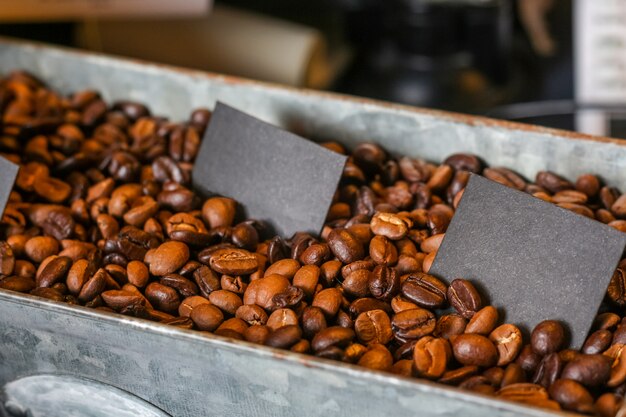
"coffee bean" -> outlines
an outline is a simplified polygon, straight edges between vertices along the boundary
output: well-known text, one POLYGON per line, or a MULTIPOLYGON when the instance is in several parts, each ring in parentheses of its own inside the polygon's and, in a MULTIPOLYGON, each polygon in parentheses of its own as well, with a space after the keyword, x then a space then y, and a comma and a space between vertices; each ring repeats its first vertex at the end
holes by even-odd
POLYGON ((163 276, 175 272, 187 262, 190 256, 188 247, 183 243, 174 241, 170 241, 162 244, 152 252, 146 253, 145 261, 150 267, 150 273, 157 276, 163 276))
POLYGON ((521 331, 515 326, 511 324, 503 324, 495 329, 489 334, 489 338, 495 345, 498 352, 498 359, 497 366, 504 366, 510 364, 518 355, 522 347, 523 341, 521 331))
POLYGON ((338 326, 333 326, 322 330, 315 335, 312 340, 311 345, 314 351, 319 352, 332 347, 346 347, 351 343, 355 336, 354 330, 338 326))
POLYGON ((102 293, 101 295, 103 300, 107 306, 118 312, 130 306, 138 306, 144 304, 144 298, 141 296, 128 291, 122 290, 110 290, 102 293))
POLYGON ((358 362, 358 365, 369 369, 383 371, 389 371, 393 364, 393 358, 391 354, 388 349, 384 345, 376 344, 371 346, 369 350, 362 355, 358 362))
POLYGON ((560 375, 564 365, 562 360, 557 353, 553 353, 544 357, 539 364, 532 378, 532 382, 540 385, 548 389, 560 375))
POLYGON ((480 173, 482 169, 482 163, 478 157, 474 155, 468 154, 455 154, 448 157, 444 162, 444 164, 451 166, 454 170, 459 171, 468 171, 474 173, 480 173))
POLYGON ((622 398, 615 394, 611 393, 603 393, 596 401, 594 407, 595 411, 599 416, 604 417, 615 417, 621 407, 623 402, 622 398))
POLYGON ((363 245, 353 234, 346 230, 339 230, 337 229, 332 231, 328 237, 328 244, 331 251, 342 263, 349 263, 357 261, 364 257, 365 253, 363 245))
POLYGON ((26 242, 25 249, 26 254, 33 262, 38 263, 42 262, 45 258, 59 253, 59 245, 57 240, 52 237, 44 236, 37 236, 30 239, 26 242))
POLYGON ((95 272, 93 276, 86 281, 79 292, 77 297, 80 302, 86 302, 91 301, 97 296, 104 291, 107 283, 107 279, 108 273, 104 269, 100 268, 95 272))
POLYGON ((457 311, 460 315, 467 319, 471 319, 476 312, 481 308, 482 302, 479 293, 469 281, 462 279, 454 279, 448 288, 447 297, 450 303, 457 311))
POLYGON ((378 265, 369 276, 368 287, 370 292, 375 298, 388 301, 394 297, 400 290, 400 280, 396 271, 396 269, 388 267, 384 265, 378 265))
POLYGON ((183 317, 190 317, 192 310, 197 306, 201 304, 210 304, 210 301, 204 297, 200 296, 190 296, 181 301, 178 310, 179 315, 183 317))
POLYGON ((213 331, 218 328, 221 323, 223 322, 224 318, 223 314, 220 309, 210 304, 203 303, 196 306, 192 309, 190 317, 198 329, 206 331, 213 331))
POLYGON ((436 320, 434 314, 427 310, 420 308, 416 308, 402 311, 393 316, 392 321, 392 328, 395 338, 402 342, 412 339, 418 339, 424 336, 431 334, 434 330, 436 324, 436 320))
POLYGON ((258 270, 259 266, 257 257, 253 254, 243 249, 219 249, 212 254, 210 261, 211 268, 220 273, 231 275, 245 275, 250 274, 258 270))
POLYGON ((593 411, 593 399, 589 392, 580 384, 574 380, 564 379, 559 379, 552 384, 549 390, 550 396, 560 404, 564 409, 584 413, 589 413, 593 411))
POLYGON ((369 282, 372 274, 369 270, 365 269, 358 269, 348 274, 342 283, 342 287, 347 295, 355 297, 365 297, 369 295, 369 282))
POLYGON ((552 320, 547 320, 538 324, 534 329, 531 335, 531 345, 534 352, 543 356, 558 351, 563 346, 565 339, 565 332, 563 327, 559 322, 552 320))
POLYGON ((15 258, 13 250, 9 244, 5 241, 0 241, 0 275, 8 276, 12 274, 14 270, 15 266, 15 258))
POLYGON ((341 293, 338 289, 334 288, 327 288, 317 293, 313 299, 312 306, 318 307, 323 311, 327 318, 333 318, 338 312, 341 305, 342 299, 341 293))
POLYGON ((219 308, 224 312, 231 315, 235 315, 237 309, 243 305, 241 298, 236 294, 232 292, 225 290, 217 290, 209 293, 209 301, 214 305, 219 308))
POLYGON ((617 305, 621 307, 626 306, 626 271, 620 268, 617 268, 614 273, 610 281, 607 291, 607 295, 609 299, 617 305))
POLYGON ((270 333, 265 342, 266 345, 269 346, 282 349, 288 349, 300 340, 302 336, 302 332, 298 325, 286 325, 275 330, 274 332, 270 333))
POLYGON ((376 236, 370 241, 369 252, 370 256, 374 262, 380 265, 393 265, 397 262, 398 258, 397 249, 388 239, 383 236, 376 236))
POLYGON ((581 354, 566 365, 560 377, 574 380, 588 387, 597 387, 607 382, 611 372, 611 361, 605 355, 591 354, 581 354))
POLYGON ((449 314, 440 317, 437 321, 435 329, 433 333, 434 337, 440 337, 445 339, 449 339, 454 336, 464 333, 467 325, 467 320, 460 316, 456 314, 449 314))
POLYGON ((205 266, 201 266, 193 272, 194 279, 197 285, 200 292, 204 297, 208 298, 211 292, 220 289, 220 281, 213 271, 209 268, 205 266))
POLYGON ((497 363, 498 357, 498 353, 493 343, 486 337, 476 334, 463 334, 455 337, 451 341, 453 353, 457 361, 464 365, 473 365, 483 367, 488 367, 493 366, 497 363))
POLYGON ((357 337, 361 342, 367 345, 373 343, 385 345, 391 341, 393 337, 391 322, 386 312, 382 310, 371 310, 366 312, 359 314, 354 324, 357 337))
POLYGON ((290 285, 288 280, 280 275, 274 274, 263 278, 252 281, 248 286, 244 294, 243 301, 244 304, 255 304, 265 309, 271 309, 274 307, 273 298, 276 295, 285 291, 290 285))
POLYGON ((49 287, 63 279, 64 279, 72 264, 72 260, 69 257, 59 256, 50 261, 45 267, 40 274, 37 275, 36 283, 38 287, 49 287))
POLYGON ((446 293, 448 289, 442 282, 433 276, 423 273, 415 273, 408 276, 404 281, 402 285, 402 295, 422 308, 439 308, 447 301, 446 293))
POLYGON ((223 197, 214 197, 207 200, 202 207, 202 216, 204 221, 210 228, 214 228, 224 226, 228 227, 231 226, 234 220, 236 209, 236 202, 231 199, 223 197))
POLYGON ((613 335, 609 330, 601 330, 596 331, 590 335, 589 335, 582 348, 581 351, 586 354, 598 354, 603 352, 610 346, 613 335))
POLYGON ((446 339, 427 336, 419 340, 416 344, 413 353, 414 365, 418 375, 427 378, 438 378, 442 376, 446 370, 447 363, 451 355, 451 349, 446 339))
POLYGON ((169 313, 173 313, 177 311, 180 304, 180 298, 176 290, 168 286, 156 282, 152 282, 145 288, 145 296, 156 309, 169 313))
POLYGON ((554 173, 547 171, 539 171, 536 176, 536 183, 540 186, 553 193, 574 188, 573 184, 563 178, 559 176, 554 173))
POLYGON ((514 384, 521 383, 525 382, 526 379, 524 371, 521 366, 516 363, 511 363, 506 366, 502 379, 501 387, 503 387, 514 384))
POLYGON ((475 313, 473 317, 469 321, 464 332, 469 333, 474 333, 484 335, 489 335, 496 326, 498 319, 498 314, 496 309, 492 306, 486 306, 475 313))
POLYGON ((603 354, 612 359, 610 378, 606 385, 609 387, 616 387, 622 384, 626 381, 626 350, 624 350, 624 344, 614 344, 603 354))
POLYGON ((313 306, 307 306, 303 311, 301 320, 304 333, 305 337, 310 338, 314 336, 314 335, 327 327, 327 322, 323 311, 321 308, 313 306))
POLYGON ((305 296, 308 298, 312 297, 318 284, 321 271, 319 266, 313 265, 306 265, 296 270, 298 271, 294 274, 292 282, 294 286, 302 290, 305 296))
POLYGON ((373 217, 371 223, 371 229, 374 234, 379 236, 383 236, 391 240, 399 240, 405 237, 408 231, 410 226, 405 219, 398 216, 392 213, 376 213, 373 217))
POLYGON ((34 289, 36 285, 34 280, 30 278, 25 277, 13 276, 8 276, 10 277, 0 278, 0 288, 7 290, 19 292, 29 292, 34 289))

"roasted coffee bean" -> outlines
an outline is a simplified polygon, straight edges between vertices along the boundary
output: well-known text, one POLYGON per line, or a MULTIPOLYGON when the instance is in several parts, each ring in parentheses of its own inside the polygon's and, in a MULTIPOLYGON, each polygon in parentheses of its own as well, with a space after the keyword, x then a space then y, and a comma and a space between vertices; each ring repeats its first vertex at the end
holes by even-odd
POLYGON ((143 262, 137 261, 132 261, 127 264, 127 276, 129 282, 137 287, 141 288, 145 286, 148 282, 149 278, 149 271, 147 267, 143 262))
POLYGON ((365 254, 363 245, 353 234, 346 230, 336 230, 338 229, 332 231, 328 237, 328 244, 331 251, 338 259, 344 263, 349 263, 357 261, 363 258, 365 254))
POLYGON ((95 272, 93 276, 86 281, 79 292, 77 297, 80 302, 86 302, 91 301, 102 293, 106 287, 108 274, 105 269, 100 268, 95 272))
POLYGON ((358 365, 372 370, 389 371, 393 364, 393 356, 385 346, 378 344, 373 344, 361 357, 358 361, 358 365))
POLYGON ((259 266, 257 257, 253 254, 243 249, 219 249, 212 254, 210 261, 211 268, 220 273, 231 275, 245 275, 250 274, 258 270, 259 266))
POLYGON ((316 353, 332 347, 346 348, 351 343, 355 336, 354 330, 338 326, 334 326, 322 330, 315 335, 311 342, 311 346, 316 353))
POLYGON ((449 339, 454 336, 464 333, 467 325, 467 320, 460 316, 456 314, 449 314, 440 317, 437 321, 435 329, 433 333, 434 337, 440 337, 445 339, 449 339))
POLYGON ((549 388, 559 376, 563 368, 564 363, 557 353, 553 353, 544 357, 539 364, 532 378, 532 382, 540 385, 545 388, 549 388))
POLYGON ((65 278, 66 275, 72 265, 72 261, 69 257, 59 256, 51 260, 45 267, 39 275, 38 273, 36 282, 38 287, 50 287, 54 284, 65 278))
POLYGON ((378 265, 369 276, 368 287, 371 295, 378 299, 388 301, 392 299, 400 290, 400 280, 396 271, 396 269, 388 267, 384 265, 378 265))
POLYGON ((367 297, 369 294, 369 282, 371 278, 372 274, 369 270, 365 269, 357 269, 347 275, 342 283, 342 287, 346 294, 353 297, 367 297))
POLYGON ((34 289, 36 285, 34 280, 30 278, 26 277, 12 276, 8 276, 10 277, 0 278, 0 288, 13 291, 26 293, 34 289))
POLYGON ((146 254, 145 261, 150 265, 150 273, 157 276, 163 276, 175 272, 187 262, 189 258, 189 249, 184 243, 173 241, 162 243, 158 248, 146 254))
POLYGON ((327 318, 333 318, 338 312, 342 302, 342 296, 340 291, 336 288, 327 288, 317 293, 313 299, 312 306, 319 307, 323 311, 327 318))
POLYGON ((242 305, 237 308, 235 315, 236 317, 241 319, 251 326, 256 325, 266 325, 268 318, 268 316, 264 309, 257 305, 242 305))
POLYGON ((392 321, 392 328, 395 338, 402 342, 412 339, 418 339, 424 336, 431 334, 434 330, 436 323, 436 319, 433 313, 427 310, 420 308, 416 308, 402 311, 393 316, 392 321))
POLYGON ((383 301, 367 297, 369 298, 359 298, 350 303, 348 310, 351 316, 351 317, 355 318, 361 314, 369 311, 376 310, 382 310, 388 314, 392 314, 393 310, 390 308, 389 304, 383 301))
POLYGON ((444 162, 444 164, 451 166, 454 170, 459 171, 468 171, 474 173, 480 173, 482 169, 483 164, 477 156, 469 154, 455 154, 448 157, 444 162))
POLYGON ((451 341, 453 353, 457 361, 464 365, 473 365, 483 367, 488 367, 493 366, 497 363, 498 357, 498 353, 493 343, 486 337, 476 334, 463 334, 455 337, 451 341))
POLYGON ((302 331, 298 325, 288 325, 277 329, 271 333, 269 335, 265 341, 265 345, 273 347, 283 349, 287 349, 297 343, 301 339, 302 335, 302 331))
POLYGON ((180 298, 177 292, 171 287, 154 282, 152 282, 145 288, 145 296, 156 309, 169 313, 177 312, 180 302, 180 298))
POLYGON ((536 183, 540 186, 553 193, 574 188, 573 184, 561 177, 551 172, 547 171, 540 171, 536 176, 536 183))
POLYGON ((603 354, 612 359, 610 379, 607 383, 607 387, 616 387, 622 384, 626 381, 626 351, 624 348, 625 344, 614 344, 603 354))
POLYGON ((455 385, 459 384, 478 373, 479 369, 477 366, 464 366, 454 370, 446 371, 438 381, 445 384, 455 385))
POLYGON ((210 304, 210 301, 204 297, 200 296, 190 296, 181 301, 178 310, 179 315, 183 317, 190 317, 192 310, 197 306, 201 304, 210 304))
POLYGON ((386 312, 382 310, 371 310, 366 312, 359 314, 354 324, 357 337, 362 343, 367 345, 372 343, 385 345, 391 341, 393 337, 391 322, 386 312))
POLYGON ((13 273, 15 266, 15 261, 16 261, 13 250, 9 244, 5 241, 0 241, 0 275, 7 276, 11 275, 13 273))
POLYGON ((303 329, 305 337, 310 338, 314 336, 314 335, 327 327, 327 322, 323 310, 318 307, 312 306, 307 306, 303 311, 301 319, 303 329))
POLYGON ((370 241, 369 250, 369 254, 373 261, 380 265, 386 265, 390 266, 397 263, 398 257, 397 249, 393 243, 383 236, 376 236, 370 241))
POLYGON ((621 268, 617 268, 614 273, 609 284, 607 291, 607 295, 610 300, 617 305, 621 307, 626 306, 626 271, 621 268))
POLYGON ((415 273, 408 276, 404 281, 402 285, 402 295, 419 306, 426 308, 440 308, 446 301, 446 295, 447 289, 445 284, 433 276, 423 273, 415 273))
POLYGON ((542 356, 534 352, 531 345, 525 345, 520 352, 515 362, 525 371, 530 374, 534 373, 542 358, 542 356))
POLYGON ((191 310, 190 318, 198 329, 206 331, 213 331, 218 328, 220 324, 224 321, 224 316, 220 309, 210 304, 203 303, 196 306, 191 310))
POLYGON ((433 379, 441 377, 444 373, 449 359, 451 355, 451 349, 446 339, 427 336, 418 341, 414 347, 413 356, 415 369, 420 376, 433 379))
POLYGON ((497 366, 504 366, 510 364, 518 355, 522 348, 523 340, 521 331, 515 326, 511 324, 503 324, 495 329, 489 334, 489 338, 496 346, 498 353, 498 359, 497 366))
POLYGON ((613 335, 609 330, 605 330, 601 329, 596 331, 587 337, 587 339, 581 350, 584 354, 598 354, 603 352, 610 346, 613 335))
POLYGON ((457 311, 460 315, 467 319, 471 319, 474 314, 481 308, 482 302, 479 293, 469 281, 462 279, 454 279, 451 283, 447 291, 447 298, 450 303, 457 311))
POLYGON ((313 295, 318 284, 321 271, 319 266, 314 265, 306 265, 296 270, 298 271, 294 274, 292 282, 294 286, 302 290, 302 291, 307 298, 309 298, 313 295))
POLYGON ((138 306, 144 304, 145 302, 143 297, 134 293, 128 291, 122 290, 110 290, 102 293, 101 295, 103 300, 107 306, 118 312, 131 306, 138 306))
POLYGON ((611 372, 611 363, 610 359, 603 355, 595 354, 581 354, 568 363, 564 368, 560 378, 575 380, 585 386, 591 388, 599 386, 607 382, 611 372))
POLYGON ((59 253, 59 244, 57 240, 52 237, 44 236, 37 236, 28 240, 25 245, 25 253, 34 263, 39 263, 50 256, 55 255, 59 253))
POLYGON ((486 306, 477 312, 469 321, 466 327, 465 332, 486 335, 490 334, 496 326, 498 319, 498 314, 496 309, 492 306, 486 306))
POLYGON ((273 299, 276 295, 286 291, 290 284, 286 278, 277 274, 273 274, 250 282, 244 294, 243 301, 244 304, 255 304, 265 309, 270 310, 276 308, 273 299))
POLYGON ((326 244, 321 244, 317 243, 311 245, 307 248, 304 251, 299 257, 299 260, 305 265, 320 265, 329 259, 331 254, 329 246, 326 244))
POLYGON ((211 292, 220 289, 220 280, 211 269, 206 266, 202 266, 194 271, 193 276, 196 283, 200 292, 203 296, 208 298, 211 292))
POLYGON ((584 413, 589 413, 593 411, 593 399, 590 393, 580 384, 574 380, 564 379, 559 379, 552 384, 549 390, 550 396, 560 404, 564 409, 584 413))
POLYGON ((235 315, 237 309, 243 305, 241 298, 236 294, 232 292, 225 290, 217 290, 209 293, 209 301, 214 305, 219 308, 224 312, 231 315, 235 315))
POLYGON ((562 347, 565 340, 565 331, 563 327, 559 322, 552 320, 547 320, 538 324, 533 330, 531 337, 531 345, 534 352, 542 356, 558 351, 562 347))
POLYGON ((223 226, 228 227, 232 225, 235 217, 236 209, 236 202, 231 199, 223 197, 214 197, 207 200, 202 207, 202 217, 206 224, 211 228, 215 228, 223 226))
POLYGON ((183 297, 188 297, 199 294, 198 286, 195 283, 180 275, 176 274, 169 274, 162 277, 159 281, 160 284, 168 286, 178 291, 179 294, 183 297))
POLYGON ((371 223, 371 229, 374 234, 379 236, 383 236, 391 240, 399 240, 405 237, 411 225, 407 223, 407 220, 392 213, 382 213, 376 213, 373 217, 371 223))

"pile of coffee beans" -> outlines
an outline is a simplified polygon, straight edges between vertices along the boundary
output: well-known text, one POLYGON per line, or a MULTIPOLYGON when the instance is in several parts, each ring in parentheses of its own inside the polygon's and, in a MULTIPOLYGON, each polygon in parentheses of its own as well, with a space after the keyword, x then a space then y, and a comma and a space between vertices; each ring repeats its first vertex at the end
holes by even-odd
MULTIPOLYGON (((438 165, 410 157, 393 158, 375 143, 363 143, 352 151, 321 236, 299 233, 288 239, 269 235, 263 222, 237 217, 237 202, 225 197, 200 198, 190 186, 190 172, 211 113, 204 108, 194 111, 186 122, 174 123, 154 115, 142 104, 126 101, 107 104, 97 91, 81 91, 66 97, 47 89, 41 81, 23 72, 14 72, 0 80, 0 111, 2 115, 1 154, 22 166, 0 227, 0 288, 151 320, 166 324, 354 364, 372 369, 431 380, 496 397, 552 409, 563 409, 602 416, 615 416, 626 390, 626 323, 623 319, 626 302, 626 262, 616 271, 593 329, 580 352, 566 348, 568 336, 560 323, 548 319, 525 336, 515 324, 502 323, 494 306, 486 305, 473 283, 460 277, 448 285, 428 272, 471 173, 476 173, 626 232, 626 197, 592 174, 582 175, 574 184, 552 172, 540 172, 533 183, 507 168, 487 167, 476 155, 454 154, 438 165)), ((340 153, 348 153, 339 143, 330 142, 323 145, 340 153)))

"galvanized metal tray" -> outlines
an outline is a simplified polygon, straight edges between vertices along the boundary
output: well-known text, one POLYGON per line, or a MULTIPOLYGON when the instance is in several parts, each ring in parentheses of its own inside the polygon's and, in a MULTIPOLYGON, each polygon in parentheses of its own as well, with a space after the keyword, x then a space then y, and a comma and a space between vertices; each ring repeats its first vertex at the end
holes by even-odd
MULTIPOLYGON (((69 409, 83 413, 74 415, 124 415, 120 409, 130 410, 128 415, 337 417, 414 416, 568 416, 478 395, 426 381, 409 379, 338 363, 121 316, 0 290, 0 385, 7 413, 37 416, 67 415, 69 409)), ((455 152, 471 152, 482 156, 489 164, 508 166, 532 178, 538 170, 549 169, 573 178, 584 172, 596 172, 609 183, 626 189, 626 142, 474 117, 421 109, 344 96, 288 88, 229 77, 114 58, 0 38, 0 73, 23 68, 44 79, 53 88, 67 93, 86 88, 98 88, 107 100, 130 99, 146 102, 155 113, 182 120, 194 107, 212 107, 218 99, 266 120, 320 140, 336 139, 350 146, 365 140, 378 142, 390 151, 438 161, 455 152)))

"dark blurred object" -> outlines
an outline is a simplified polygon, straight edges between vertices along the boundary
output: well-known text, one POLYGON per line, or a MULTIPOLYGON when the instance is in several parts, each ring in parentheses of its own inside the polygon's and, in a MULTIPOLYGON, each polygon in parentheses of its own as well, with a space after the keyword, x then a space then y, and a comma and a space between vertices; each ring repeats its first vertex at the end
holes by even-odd
POLYGON ((74 40, 74 23, 54 23, 0 23, 0 35, 26 39, 43 42, 64 45, 72 45, 74 40))
POLYGON ((493 89, 503 85, 509 77, 509 54, 512 37, 511 27, 512 17, 509 0, 463 1, 389 0, 385 2, 338 0, 338 4, 346 8, 346 28, 349 38, 357 47, 359 52, 351 71, 345 76, 339 88, 344 91, 416 105, 462 110, 472 107, 477 108, 490 107, 498 101, 493 89))

